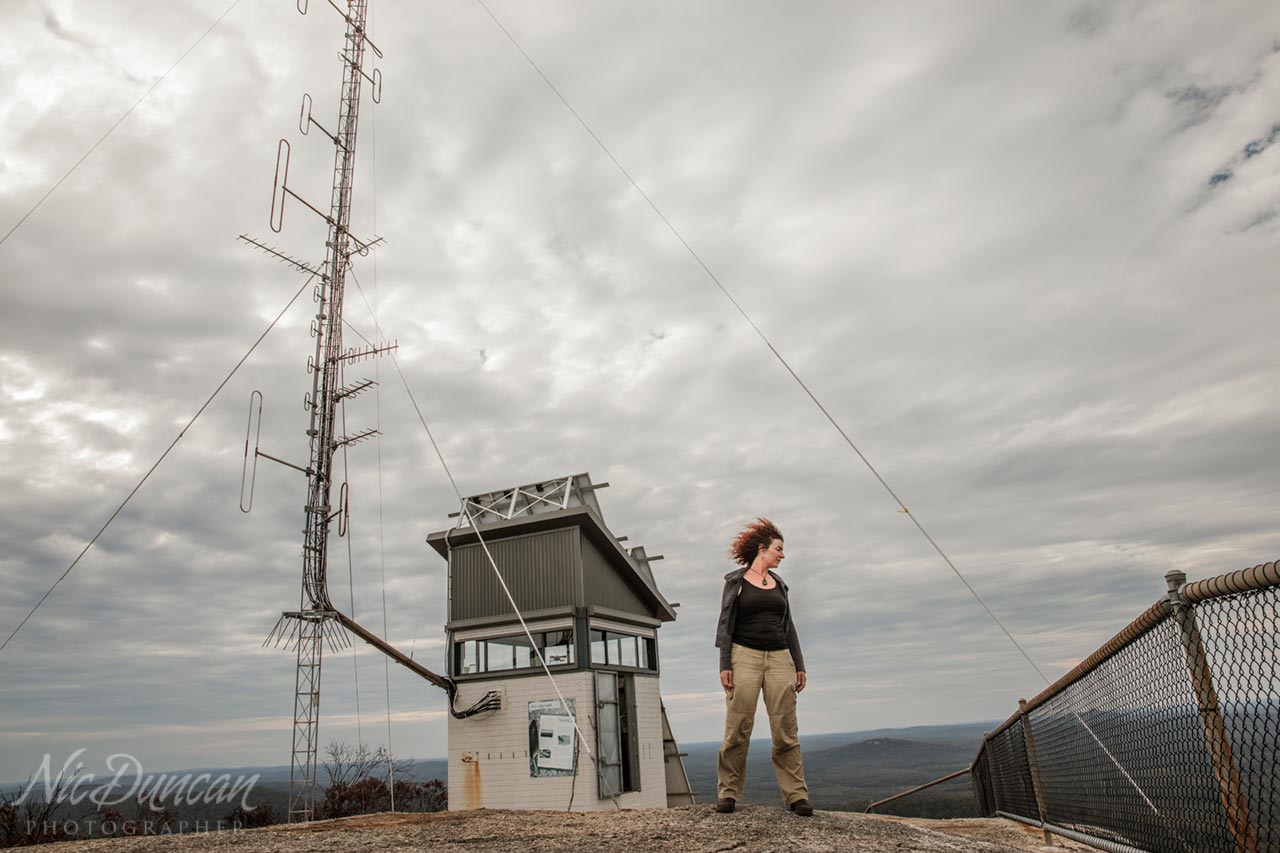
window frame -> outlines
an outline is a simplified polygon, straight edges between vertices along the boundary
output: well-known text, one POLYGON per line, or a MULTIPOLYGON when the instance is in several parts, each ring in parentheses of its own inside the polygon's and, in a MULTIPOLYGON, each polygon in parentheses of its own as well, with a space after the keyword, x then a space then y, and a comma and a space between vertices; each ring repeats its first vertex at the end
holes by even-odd
POLYGON ((613 670, 635 673, 657 673, 658 669, 655 637, 615 630, 612 625, 603 628, 589 623, 588 628, 588 668, 613 670), (631 656, 626 655, 621 641, 625 639, 633 639, 631 656), (597 658, 597 643, 603 651, 604 659, 597 658), (613 648, 616 648, 618 660, 613 660, 613 648), (635 663, 623 663, 629 656, 635 663))
MULTIPOLYGON (((487 676, 502 677, 540 672, 541 666, 525 634, 519 631, 497 635, 474 638, 454 639, 451 660, 453 676, 459 678, 477 678, 487 676), (490 652, 490 644, 506 648, 510 653, 512 665, 494 669, 490 652), (475 644, 477 667, 474 671, 464 671, 464 664, 467 644, 475 644), (529 664, 519 666, 520 648, 529 649, 529 664), (504 643, 503 640, 522 640, 522 643, 504 643)), ((530 631, 534 638, 536 648, 546 657, 548 648, 562 648, 567 650, 568 661, 559 663, 547 662, 548 669, 565 670, 579 668, 575 628, 570 626, 530 631), (563 641, 567 638, 567 642, 550 642, 550 637, 563 641)))

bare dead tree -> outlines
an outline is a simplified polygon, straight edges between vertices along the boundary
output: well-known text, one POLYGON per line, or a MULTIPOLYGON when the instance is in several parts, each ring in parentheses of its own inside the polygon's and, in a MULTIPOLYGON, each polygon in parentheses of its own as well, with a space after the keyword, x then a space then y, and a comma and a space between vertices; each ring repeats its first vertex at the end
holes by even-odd
POLYGON ((35 796, 35 773, 29 774, 25 784, 14 790, 6 792, 0 789, 0 847, 32 845, 62 840, 70 837, 64 828, 58 812, 64 805, 63 801, 76 782, 77 770, 66 776, 60 774, 48 784, 42 796, 35 796))

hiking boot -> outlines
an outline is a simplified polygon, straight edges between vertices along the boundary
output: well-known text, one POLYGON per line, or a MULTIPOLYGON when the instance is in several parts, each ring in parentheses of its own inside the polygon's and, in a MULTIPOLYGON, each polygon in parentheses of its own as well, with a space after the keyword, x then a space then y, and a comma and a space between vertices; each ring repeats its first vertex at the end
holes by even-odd
POLYGON ((815 813, 813 807, 808 799, 800 799, 789 804, 788 808, 799 816, 811 816, 815 813))
POLYGON ((736 805, 736 799, 729 797, 725 797, 718 800, 714 807, 714 811, 721 813, 730 813, 735 811, 736 805))

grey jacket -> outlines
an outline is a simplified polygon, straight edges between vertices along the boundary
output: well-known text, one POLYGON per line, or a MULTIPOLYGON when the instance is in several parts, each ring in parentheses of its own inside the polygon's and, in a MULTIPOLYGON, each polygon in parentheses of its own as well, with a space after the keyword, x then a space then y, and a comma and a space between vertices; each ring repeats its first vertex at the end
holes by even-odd
MULTIPOLYGON (((747 568, 737 568, 725 575, 725 584, 720 615, 717 628, 715 644, 720 650, 720 671, 731 670, 731 649, 736 617, 737 602, 747 568)), ((789 605, 788 587, 779 575, 770 570, 770 575, 774 578, 782 592, 787 605, 784 614, 784 629, 787 635, 789 649, 797 672, 805 672, 805 667, 798 638, 791 616, 789 605)))

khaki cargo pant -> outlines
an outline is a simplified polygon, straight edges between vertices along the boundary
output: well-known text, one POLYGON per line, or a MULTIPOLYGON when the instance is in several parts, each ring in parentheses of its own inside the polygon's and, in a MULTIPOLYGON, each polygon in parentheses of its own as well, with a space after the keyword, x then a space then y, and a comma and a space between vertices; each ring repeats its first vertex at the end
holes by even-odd
POLYGON ((808 797, 798 736, 796 672, 789 650, 761 651, 734 644, 731 649, 734 688, 726 691, 727 710, 724 740, 718 756, 718 797, 742 800, 750 739, 759 696, 762 689, 772 737, 772 761, 777 782, 787 805, 808 797))

